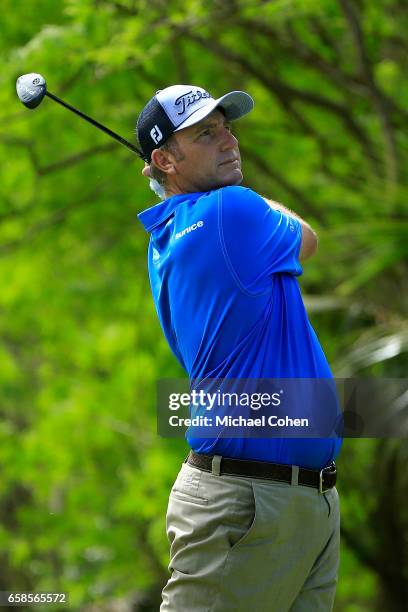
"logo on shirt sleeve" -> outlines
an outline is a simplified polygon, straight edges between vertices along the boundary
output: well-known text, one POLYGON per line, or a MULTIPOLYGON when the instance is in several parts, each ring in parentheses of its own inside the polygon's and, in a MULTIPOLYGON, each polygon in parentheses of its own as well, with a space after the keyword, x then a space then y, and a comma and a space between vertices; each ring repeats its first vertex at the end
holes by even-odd
POLYGON ((175 239, 179 239, 183 237, 185 235, 200 228, 204 226, 204 221, 200 220, 195 223, 189 226, 181 231, 176 233, 175 235, 175 239))

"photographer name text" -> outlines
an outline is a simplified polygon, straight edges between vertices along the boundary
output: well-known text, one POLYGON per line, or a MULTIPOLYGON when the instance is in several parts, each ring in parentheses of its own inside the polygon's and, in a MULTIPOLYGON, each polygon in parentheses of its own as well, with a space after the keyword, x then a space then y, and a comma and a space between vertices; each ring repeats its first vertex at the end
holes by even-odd
POLYGON ((265 415, 255 418, 246 418, 242 416, 233 417, 229 415, 212 417, 208 416, 198 416, 191 418, 181 417, 177 415, 173 415, 169 417, 169 425, 173 427, 211 427, 215 426, 222 427, 263 427, 267 426, 272 427, 309 427, 309 420, 305 418, 278 417, 277 415, 271 415, 267 417, 265 415))

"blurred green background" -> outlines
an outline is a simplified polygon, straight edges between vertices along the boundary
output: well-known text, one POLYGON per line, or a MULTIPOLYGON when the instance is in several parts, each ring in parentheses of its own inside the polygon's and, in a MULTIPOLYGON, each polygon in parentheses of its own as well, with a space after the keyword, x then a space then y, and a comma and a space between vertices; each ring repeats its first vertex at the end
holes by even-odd
MULTIPOLYGON (((15 92, 16 77, 35 71, 45 75, 49 90, 133 141, 137 114, 156 90, 178 82, 199 84, 217 97, 232 89, 245 89, 256 99, 255 111, 236 125, 244 162, 245 184, 295 210, 317 230, 320 252, 305 264, 300 283, 312 323, 337 376, 406 377, 408 360, 407 279, 408 5, 402 0, 59 0, 1 0, 0 181, 0 590, 70 592, 70 609, 91 612, 150 612, 158 609, 161 589, 167 577, 168 546, 164 530, 168 495, 188 446, 181 440, 163 440, 156 435, 155 380, 184 375, 165 343, 153 306, 147 276, 146 253, 148 238, 135 214, 157 202, 141 174, 142 162, 126 149, 48 99, 33 112, 20 105, 15 92)), ((403 440, 345 440, 339 462, 342 527, 341 567, 335 612, 399 611, 408 610, 408 444, 403 440)))

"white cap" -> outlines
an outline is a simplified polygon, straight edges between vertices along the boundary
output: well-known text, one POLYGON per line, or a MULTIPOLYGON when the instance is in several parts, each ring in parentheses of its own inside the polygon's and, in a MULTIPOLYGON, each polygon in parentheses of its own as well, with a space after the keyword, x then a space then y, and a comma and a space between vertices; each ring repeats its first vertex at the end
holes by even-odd
POLYGON ((218 107, 222 108, 228 120, 235 120, 250 112, 254 106, 254 101, 250 95, 242 91, 232 91, 217 99, 213 98, 207 91, 200 87, 192 85, 174 85, 158 91, 144 108, 139 117, 137 124, 138 139, 146 159, 150 161, 151 151, 160 146, 175 132, 196 124, 207 116, 218 107))

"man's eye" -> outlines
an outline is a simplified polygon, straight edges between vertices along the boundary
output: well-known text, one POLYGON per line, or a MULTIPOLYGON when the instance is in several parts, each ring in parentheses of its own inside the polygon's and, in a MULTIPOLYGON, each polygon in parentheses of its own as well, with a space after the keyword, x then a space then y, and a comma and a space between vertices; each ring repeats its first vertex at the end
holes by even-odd
POLYGON ((202 131, 200 135, 202 136, 205 135, 210 135, 211 131, 210 129, 205 129, 207 130, 202 131))

